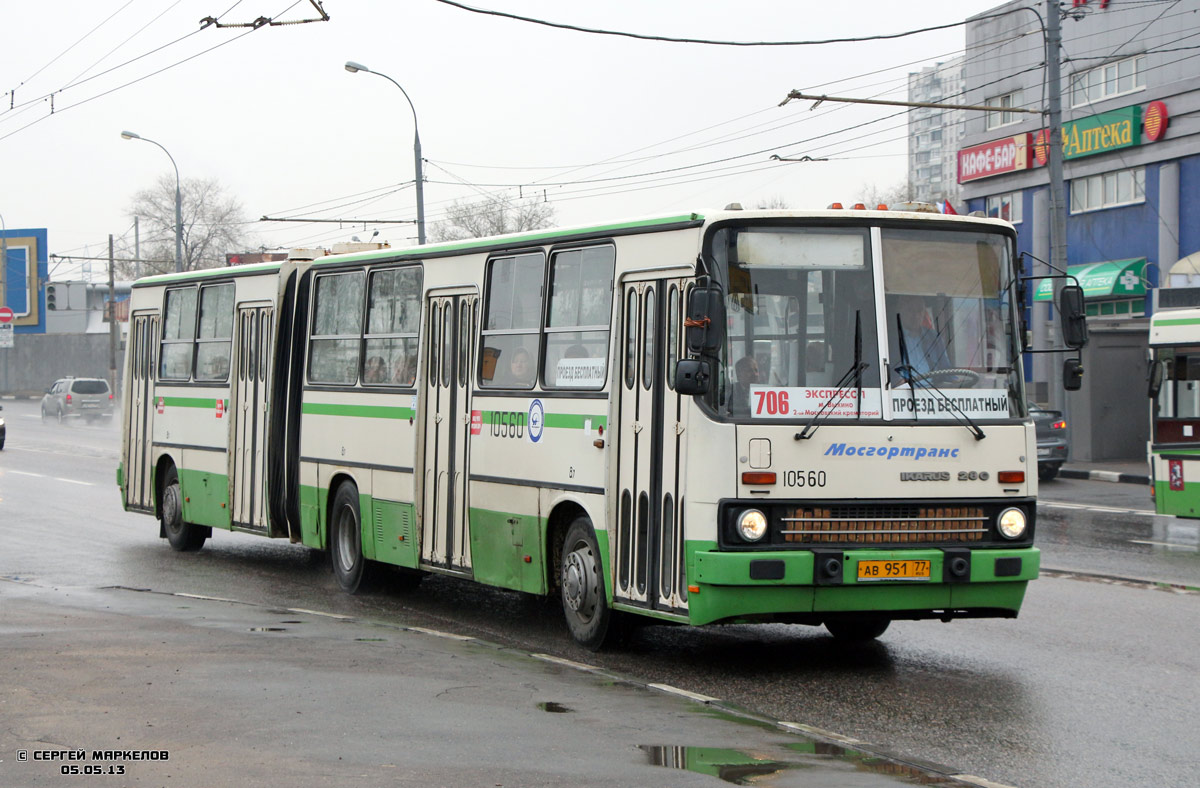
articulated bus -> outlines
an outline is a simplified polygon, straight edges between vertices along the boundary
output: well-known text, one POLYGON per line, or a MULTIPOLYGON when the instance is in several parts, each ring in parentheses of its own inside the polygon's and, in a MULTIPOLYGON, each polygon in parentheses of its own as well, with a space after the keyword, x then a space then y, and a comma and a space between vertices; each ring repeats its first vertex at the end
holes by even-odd
POLYGON ((118 476, 126 509, 154 514, 173 549, 199 550, 214 528, 280 538, 328 552, 337 584, 352 594, 381 569, 392 586, 412 585, 431 572, 560 599, 570 635, 593 650, 636 616, 682 624, 776 621, 825 626, 836 638, 877 638, 893 620, 1015 617, 1040 564, 1035 535, 1036 441, 1023 389, 1014 229, 994 219, 883 210, 723 211, 154 277, 134 284, 126 368, 123 457, 118 476))

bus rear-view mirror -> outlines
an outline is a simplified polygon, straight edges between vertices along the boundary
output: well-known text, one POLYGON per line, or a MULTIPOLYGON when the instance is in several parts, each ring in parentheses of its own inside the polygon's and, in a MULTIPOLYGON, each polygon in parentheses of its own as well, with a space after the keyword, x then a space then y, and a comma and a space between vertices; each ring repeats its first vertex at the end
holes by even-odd
POLYGON ((1061 288, 1059 299, 1059 310, 1062 323, 1062 331, 1064 343, 1068 348, 1079 349, 1087 344, 1088 338, 1083 290, 1080 286, 1067 284, 1061 288))
POLYGON ((1164 366, 1162 360, 1155 360, 1151 362, 1148 372, 1148 396, 1152 399, 1157 397, 1161 388, 1164 377, 1164 366))
POLYGON ((1082 385, 1083 375, 1084 370, 1080 359, 1068 359, 1064 361, 1063 370, 1063 386, 1066 391, 1076 391, 1080 389, 1082 385))
POLYGON ((708 393, 710 378, 710 370, 708 362, 700 359, 683 359, 678 362, 676 367, 675 390, 682 395, 702 395, 708 393))
POLYGON ((686 343, 689 353, 701 355, 715 354, 721 347, 725 322, 724 302, 720 288, 710 285, 694 287, 689 294, 685 330, 686 343))

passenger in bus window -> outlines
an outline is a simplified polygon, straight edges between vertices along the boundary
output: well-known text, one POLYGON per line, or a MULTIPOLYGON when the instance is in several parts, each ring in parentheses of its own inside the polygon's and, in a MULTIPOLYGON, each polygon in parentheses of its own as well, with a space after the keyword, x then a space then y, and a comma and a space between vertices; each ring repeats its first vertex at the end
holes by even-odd
POLYGON ((515 387, 528 387, 533 383, 535 372, 531 355, 524 347, 518 347, 514 352, 510 362, 510 372, 512 383, 515 387))
MULTIPOLYGON (((924 297, 920 295, 899 295, 891 312, 894 320, 897 315, 901 324, 909 363, 915 373, 922 375, 951 366, 947 353, 945 341, 936 328, 933 319, 933 314, 929 308, 924 297)), ((897 338, 893 358, 893 369, 903 363, 897 338)), ((897 336, 896 329, 891 327, 893 336, 897 336)))
POLYGON ((409 385, 413 382, 416 365, 415 358, 407 353, 403 353, 396 358, 394 363, 391 384, 409 385))
POLYGON ((750 410, 750 387, 759 382, 759 369, 757 359, 752 355, 746 355, 735 363, 736 382, 730 387, 730 393, 728 401, 730 412, 737 414, 747 414, 750 410))
POLYGON ((386 374, 386 364, 383 358, 379 356, 372 356, 367 360, 364 372, 364 382, 370 384, 376 384, 385 382, 386 374))

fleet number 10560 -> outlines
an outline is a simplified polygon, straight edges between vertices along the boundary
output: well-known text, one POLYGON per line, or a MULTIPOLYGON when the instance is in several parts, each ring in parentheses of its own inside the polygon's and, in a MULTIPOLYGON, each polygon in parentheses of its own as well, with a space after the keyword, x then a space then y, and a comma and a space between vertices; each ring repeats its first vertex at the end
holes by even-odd
POLYGON ((784 486, 801 488, 808 487, 825 487, 827 479, 826 471, 808 470, 787 470, 783 472, 784 486))

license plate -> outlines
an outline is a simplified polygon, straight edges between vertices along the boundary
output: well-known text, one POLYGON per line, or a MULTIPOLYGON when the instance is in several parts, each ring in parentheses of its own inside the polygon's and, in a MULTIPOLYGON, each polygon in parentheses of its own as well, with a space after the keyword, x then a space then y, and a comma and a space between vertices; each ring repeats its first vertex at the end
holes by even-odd
POLYGON ((1051 451, 1049 448, 1038 448, 1037 451, 1037 456, 1041 457, 1042 456, 1046 456, 1050 455, 1051 451))
POLYGON ((857 563, 857 578, 859 582, 888 581, 930 581, 931 562, 927 560, 864 560, 857 563))

